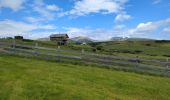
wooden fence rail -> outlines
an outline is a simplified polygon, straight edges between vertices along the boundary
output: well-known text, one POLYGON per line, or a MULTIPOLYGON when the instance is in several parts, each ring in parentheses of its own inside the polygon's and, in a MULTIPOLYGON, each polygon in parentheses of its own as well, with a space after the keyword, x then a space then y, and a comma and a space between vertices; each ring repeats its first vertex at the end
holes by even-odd
MULTIPOLYGON (((110 55, 100 54, 94 53, 84 52, 84 53, 76 51, 71 50, 67 50, 55 48, 42 47, 38 46, 27 45, 19 44, 15 44, 15 48, 16 47, 20 47, 34 49, 39 49, 53 51, 51 50, 56 51, 58 51, 67 52, 75 54, 81 54, 89 56, 93 56, 100 57, 106 59, 111 59, 126 60, 132 62, 137 60, 141 62, 148 62, 157 63, 165 65, 166 63, 166 65, 169 64, 170 66, 170 62, 168 61, 169 62, 165 61, 153 60, 147 60, 149 59, 145 60, 147 59, 135 58, 123 57, 110 55)), ((1 47, 2 46, 4 45, 13 46, 14 44, 9 42, 0 42, 1 47)))
POLYGON ((71 62, 85 64, 90 64, 98 66, 104 66, 110 68, 127 69, 129 70, 142 72, 161 75, 166 75, 170 76, 170 68, 166 67, 165 68, 165 65, 169 65, 169 62, 164 62, 156 60, 148 60, 132 58, 125 58, 117 56, 103 55, 92 53, 85 53, 69 50, 63 50, 55 48, 51 48, 34 46, 29 45, 15 44, 3 42, 0 42, 0 48, 3 48, 6 52, 4 53, 12 54, 16 54, 26 56, 31 56, 37 58, 43 58, 47 60, 61 61, 64 62, 71 62), (149 61, 153 63, 158 63, 164 65, 164 66, 158 66, 150 64, 144 64, 137 61, 140 61, 145 62, 149 61), (60 52, 50 52, 51 50, 55 51, 59 51, 64 52, 75 54, 80 54, 78 55, 72 55, 64 54, 60 54, 60 52), (37 51, 40 50, 50 50, 47 52, 37 51))

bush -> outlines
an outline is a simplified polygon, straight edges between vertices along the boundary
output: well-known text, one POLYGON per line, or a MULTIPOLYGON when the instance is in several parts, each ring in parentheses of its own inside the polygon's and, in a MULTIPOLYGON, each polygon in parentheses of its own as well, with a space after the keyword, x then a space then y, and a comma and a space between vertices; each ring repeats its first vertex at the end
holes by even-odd
POLYGON ((112 52, 116 52, 120 53, 120 51, 118 50, 112 50, 112 52))
POLYGON ((147 46, 151 46, 151 44, 144 44, 147 46))
POLYGON ((155 43, 170 43, 170 40, 156 40, 155 43))
POLYGON ((140 50, 136 50, 133 52, 138 54, 144 52, 140 50))
POLYGON ((95 52, 98 50, 95 48, 93 48, 92 51, 95 52))
POLYGON ((154 56, 158 56, 155 54, 147 54, 145 55, 154 56))
POLYGON ((170 55, 164 55, 162 56, 169 57, 170 57, 170 55))
POLYGON ((103 46, 97 46, 96 49, 99 50, 103 50, 103 46))
POLYGON ((144 51, 138 50, 133 51, 127 50, 123 50, 122 53, 125 53, 136 54, 142 53, 144 51))
POLYGON ((125 53, 133 53, 131 51, 127 50, 123 50, 120 52, 125 53))
POLYGON ((91 45, 89 46, 95 47, 101 43, 93 42, 88 44, 91 45))
POLYGON ((23 39, 23 41, 28 42, 33 42, 34 40, 27 39, 23 39))
POLYGON ((26 49, 33 49, 31 47, 19 46, 15 46, 15 48, 26 49))

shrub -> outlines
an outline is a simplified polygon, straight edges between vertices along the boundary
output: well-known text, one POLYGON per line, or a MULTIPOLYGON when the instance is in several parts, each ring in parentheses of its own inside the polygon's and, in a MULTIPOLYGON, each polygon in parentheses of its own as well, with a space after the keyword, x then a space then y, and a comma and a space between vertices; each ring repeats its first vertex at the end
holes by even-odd
POLYGON ((151 44, 144 44, 147 46, 151 46, 151 44))
POLYGON ((145 55, 154 56, 158 56, 155 54, 147 54, 145 55))
POLYGON ((169 57, 170 57, 170 55, 164 55, 162 56, 169 57))
POLYGON ((19 46, 15 46, 15 48, 26 49, 33 49, 31 47, 19 46))
POLYGON ((127 50, 123 50, 120 52, 125 53, 133 53, 131 51, 127 50))
POLYGON ((170 40, 156 40, 155 43, 170 43, 170 40))
POLYGON ((127 50, 123 50, 122 53, 125 53, 136 54, 142 53, 144 51, 138 50, 133 51, 127 50))
POLYGON ((93 42, 88 44, 91 45, 89 46, 95 47, 101 43, 93 42))
POLYGON ((92 51, 95 52, 98 50, 95 48, 93 48, 92 51))
POLYGON ((27 39, 23 39, 23 41, 28 42, 33 42, 34 40, 27 39))
POLYGON ((99 50, 103 50, 103 46, 97 46, 96 49, 99 50))
POLYGON ((133 52, 138 54, 144 52, 140 50, 136 50, 133 52))

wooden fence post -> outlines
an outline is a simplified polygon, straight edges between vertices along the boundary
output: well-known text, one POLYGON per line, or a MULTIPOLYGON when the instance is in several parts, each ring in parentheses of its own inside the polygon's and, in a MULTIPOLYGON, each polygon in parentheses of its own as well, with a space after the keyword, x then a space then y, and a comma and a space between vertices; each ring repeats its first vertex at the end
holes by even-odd
POLYGON ((15 39, 14 38, 12 48, 15 49, 16 43, 15 39))
POLYGON ((79 57, 84 58, 84 54, 85 50, 83 48, 81 51, 81 56, 79 57))
MULTIPOLYGON (((12 48, 13 51, 12 52, 14 55, 15 53, 16 42, 15 39, 13 39, 12 48)), ((10 46, 10 48, 11 48, 11 47, 10 46)))
POLYGON ((85 52, 83 48, 81 52, 82 52, 82 54, 85 52))
POLYGON ((34 54, 35 52, 35 57, 37 57, 38 56, 36 50, 38 46, 38 43, 35 43, 34 54))
POLYGON ((37 44, 36 42, 35 47, 38 47, 38 43, 37 44))
MULTIPOLYGON (((62 48, 58 45, 57 49, 57 53, 60 54, 60 49, 62 48)), ((57 59, 58 62, 60 62, 60 56, 58 56, 57 59)))
POLYGON ((58 46, 58 49, 60 49, 60 46, 58 46))
POLYGON ((166 67, 169 68, 169 58, 166 58, 166 63, 167 61, 166 67))
POLYGON ((139 58, 140 57, 136 56, 136 69, 138 67, 139 63, 139 58))

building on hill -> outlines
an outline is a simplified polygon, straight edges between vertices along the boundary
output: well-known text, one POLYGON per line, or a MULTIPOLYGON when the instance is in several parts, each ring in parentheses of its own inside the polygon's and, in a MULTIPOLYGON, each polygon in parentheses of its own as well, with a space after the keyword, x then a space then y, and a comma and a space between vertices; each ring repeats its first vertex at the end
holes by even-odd
POLYGON ((50 36, 50 40, 56 42, 60 45, 65 45, 66 44, 69 37, 67 34, 53 34, 51 35, 50 36))
POLYGON ((14 38, 19 40, 23 40, 24 39, 23 36, 15 36, 14 38))

